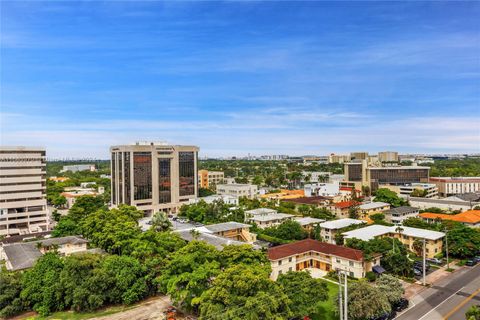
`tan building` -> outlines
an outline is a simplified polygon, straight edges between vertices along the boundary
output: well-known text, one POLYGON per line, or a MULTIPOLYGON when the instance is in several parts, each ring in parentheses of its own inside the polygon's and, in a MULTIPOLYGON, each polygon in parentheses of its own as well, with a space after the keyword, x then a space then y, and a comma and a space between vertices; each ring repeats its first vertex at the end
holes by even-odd
POLYGON ((378 155, 378 160, 381 162, 398 162, 399 159, 398 152, 389 151, 385 151, 383 152, 379 152, 378 155))
POLYGON ((345 239, 351 239, 355 238, 360 240, 367 241, 379 237, 384 237, 397 238, 412 251, 416 252, 414 245, 415 241, 417 240, 423 243, 423 239, 425 239, 426 255, 427 258, 432 258, 436 255, 442 252, 444 233, 440 232, 417 228, 402 226, 395 226, 371 225, 366 227, 342 233, 345 239))
POLYGON ((360 278, 364 278, 366 273, 372 270, 372 267, 380 264, 380 256, 375 257, 371 262, 365 261, 362 251, 354 249, 309 239, 305 239, 297 242, 281 245, 268 249, 268 257, 271 263, 272 271, 270 278, 275 281, 279 275, 284 274, 290 271, 297 271, 308 270, 314 278, 324 277, 329 271, 336 270, 343 270, 347 272, 350 277, 360 278))
MULTIPOLYGON (((380 185, 403 185, 424 182, 428 182, 429 177, 430 167, 424 166, 388 166, 368 165, 367 160, 347 162, 344 166, 345 172, 345 182, 349 183, 356 188, 359 189, 363 186, 369 187, 372 192, 378 189, 380 185)), ((344 182, 342 185, 346 185, 344 182)))
POLYGON ((0 236, 5 235, 14 235, 45 231, 48 229, 48 215, 46 197, 46 170, 45 149, 39 148, 15 147, 0 147, 0 236))
POLYGON ((429 182, 435 184, 438 188, 438 192, 440 196, 446 197, 458 194, 471 193, 480 192, 480 177, 430 177, 429 182))
POLYGON ((329 163, 337 163, 342 164, 346 162, 349 162, 351 159, 350 155, 339 155, 331 154, 329 157, 329 163))
POLYGON ((256 185, 248 184, 241 184, 236 183, 232 184, 221 184, 217 185, 217 194, 223 195, 227 195, 239 197, 246 197, 250 199, 252 199, 256 197, 258 192, 258 188, 256 185))
POLYGON ((423 193, 425 198, 434 198, 438 197, 438 189, 435 184, 427 183, 410 183, 412 184, 398 185, 379 185, 379 188, 383 188, 388 189, 396 193, 401 196, 408 197, 412 196, 413 192, 423 193))
POLYGON ((361 219, 370 222, 370 216, 374 214, 381 213, 390 209, 390 207, 391 207, 389 203, 379 202, 372 202, 368 203, 365 203, 358 206, 359 215, 361 219))
POLYGON ((369 155, 368 152, 351 152, 350 155, 351 160, 368 160, 369 155))
POLYGON ((160 211, 176 213, 180 207, 191 199, 196 198, 198 193, 197 161, 199 148, 194 146, 169 145, 161 143, 135 143, 137 144, 113 146, 110 148, 111 154, 112 189, 111 193, 112 205, 127 204, 136 206, 139 210, 143 210, 148 215, 160 211))
POLYGON ((199 170, 198 173, 199 187, 202 188, 210 189, 214 190, 216 189, 216 185, 225 183, 224 182, 224 173, 220 171, 199 170))

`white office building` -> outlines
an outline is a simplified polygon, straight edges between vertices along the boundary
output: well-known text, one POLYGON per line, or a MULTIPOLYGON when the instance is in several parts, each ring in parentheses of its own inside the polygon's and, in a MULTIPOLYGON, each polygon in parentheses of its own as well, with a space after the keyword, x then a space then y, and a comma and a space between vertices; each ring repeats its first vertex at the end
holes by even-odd
POLYGON ((46 199, 46 170, 45 149, 39 148, 15 147, 0 147, 0 236, 5 235, 12 235, 25 234, 44 231, 48 230, 48 215, 46 199))

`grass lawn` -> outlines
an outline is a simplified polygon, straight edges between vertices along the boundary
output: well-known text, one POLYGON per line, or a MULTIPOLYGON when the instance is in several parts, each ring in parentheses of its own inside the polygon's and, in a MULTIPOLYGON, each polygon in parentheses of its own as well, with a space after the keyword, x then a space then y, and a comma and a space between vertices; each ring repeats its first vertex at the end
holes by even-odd
POLYGON ((25 318, 25 320, 78 320, 87 319, 95 317, 105 316, 116 313, 129 310, 139 305, 133 305, 131 306, 114 306, 99 310, 95 312, 87 313, 78 313, 71 311, 56 312, 49 316, 45 317, 39 316, 40 315, 25 318))
POLYGON ((312 320, 337 320, 338 318, 335 314, 334 310, 335 303, 335 299, 338 294, 338 285, 327 281, 324 281, 327 285, 329 292, 328 291, 329 296, 328 300, 321 303, 319 311, 313 315, 312 316, 312 320))

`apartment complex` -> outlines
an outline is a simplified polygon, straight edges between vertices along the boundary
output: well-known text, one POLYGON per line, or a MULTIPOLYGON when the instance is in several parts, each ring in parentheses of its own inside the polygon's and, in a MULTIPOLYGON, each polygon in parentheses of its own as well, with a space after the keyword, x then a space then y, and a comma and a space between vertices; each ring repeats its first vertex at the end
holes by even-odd
POLYGON ((389 203, 381 202, 371 202, 369 203, 365 203, 358 206, 359 215, 361 219, 366 221, 370 221, 370 216, 374 214, 382 213, 385 211, 390 209, 390 205, 389 203))
POLYGON ((410 183, 412 184, 398 185, 379 185, 379 188, 385 188, 390 190, 396 193, 401 196, 406 197, 410 197, 414 191, 423 193, 423 198, 434 198, 438 197, 438 189, 436 185, 431 183, 410 183))
POLYGON ((367 241, 379 237, 384 237, 397 238, 412 251, 416 251, 414 244, 417 240, 421 242, 425 239, 426 257, 431 258, 442 252, 444 233, 440 232, 417 228, 402 226, 395 226, 371 225, 366 227, 342 233, 345 239, 351 239, 355 238, 360 240, 367 241))
POLYGON ((199 170, 198 173, 199 188, 203 188, 215 190, 217 185, 220 184, 224 183, 224 173, 220 171, 199 170))
POLYGON ((480 192, 480 177, 430 177, 429 181, 437 186, 439 195, 445 197, 458 194, 471 193, 480 192))
POLYGON ((5 235, 12 235, 25 234, 44 231, 48 229, 48 215, 46 197, 46 170, 45 149, 39 148, 15 147, 0 147, 0 236, 5 235))
POLYGON ((393 208, 384 212, 385 216, 385 221, 398 225, 403 223, 403 221, 409 218, 413 218, 418 216, 419 212, 419 209, 414 207, 406 206, 400 206, 402 207, 393 208))
POLYGON ((162 143, 137 143, 130 145, 111 146, 111 170, 112 174, 111 181, 112 186, 111 195, 112 206, 123 204, 133 205, 142 210, 148 215, 160 211, 176 213, 179 207, 190 200, 197 197, 198 191, 197 162, 199 148, 194 146, 169 145, 162 143))
POLYGON ((345 181, 353 184, 356 188, 361 189, 361 186, 368 186, 373 191, 377 190, 380 185, 403 185, 424 182, 428 182, 430 167, 422 166, 380 166, 368 165, 367 160, 363 160, 359 161, 353 161, 345 164, 345 181))
POLYGON ((380 256, 373 258, 371 262, 365 261, 362 251, 354 249, 309 239, 305 239, 297 242, 281 245, 268 249, 268 256, 272 268, 271 279, 276 280, 279 275, 292 271, 297 271, 308 270, 314 278, 322 277, 332 270, 343 270, 347 272, 349 276, 357 278, 363 278, 367 272, 371 271, 373 266, 380 264, 380 256))
POLYGON ((324 222, 319 224, 321 230, 320 234, 323 240, 328 243, 336 244, 335 238, 337 234, 342 229, 354 225, 365 224, 366 222, 362 220, 353 219, 349 218, 342 219, 334 220, 324 222))
POLYGON ((241 184, 236 183, 232 184, 221 184, 217 185, 217 194, 223 195, 227 195, 239 197, 246 197, 250 199, 252 199, 256 197, 258 192, 258 188, 256 185, 248 184, 241 184))

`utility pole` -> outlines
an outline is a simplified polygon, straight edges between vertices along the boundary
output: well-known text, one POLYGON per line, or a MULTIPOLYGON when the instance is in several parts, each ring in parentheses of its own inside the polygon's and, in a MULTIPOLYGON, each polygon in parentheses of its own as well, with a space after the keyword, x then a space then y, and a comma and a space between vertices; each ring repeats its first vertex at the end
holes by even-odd
POLYGON ((449 266, 449 261, 448 244, 448 230, 449 229, 445 228, 445 234, 446 248, 446 252, 447 266, 447 270, 450 269, 449 266))
POLYGON ((342 282, 341 275, 341 271, 337 271, 338 273, 339 283, 338 281, 339 286, 338 297, 339 302, 339 306, 340 320, 344 320, 343 311, 344 310, 343 307, 342 289, 342 282))
POLYGON ((426 251, 426 240, 427 239, 423 238, 423 284, 425 287, 426 283, 426 251))
POLYGON ((344 300, 345 298, 344 305, 344 319, 347 320, 348 320, 348 298, 347 281, 347 272, 345 269, 344 277, 345 275, 344 293, 344 300))

